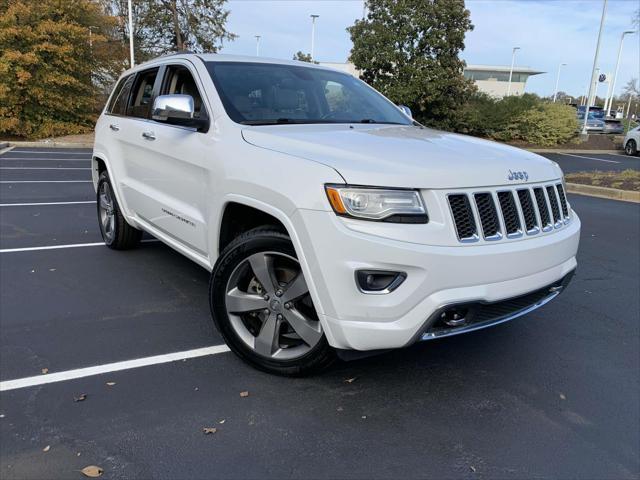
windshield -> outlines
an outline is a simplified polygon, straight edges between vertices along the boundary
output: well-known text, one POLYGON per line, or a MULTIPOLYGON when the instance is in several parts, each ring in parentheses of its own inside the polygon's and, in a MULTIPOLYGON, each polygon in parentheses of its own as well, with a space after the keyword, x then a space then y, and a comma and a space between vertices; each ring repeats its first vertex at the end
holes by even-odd
POLYGON ((316 123, 377 123, 411 125, 412 121, 394 105, 366 84, 350 75, 338 72, 301 66, 255 63, 225 62, 206 62, 208 70, 215 84, 227 114, 236 122, 249 125, 316 123))

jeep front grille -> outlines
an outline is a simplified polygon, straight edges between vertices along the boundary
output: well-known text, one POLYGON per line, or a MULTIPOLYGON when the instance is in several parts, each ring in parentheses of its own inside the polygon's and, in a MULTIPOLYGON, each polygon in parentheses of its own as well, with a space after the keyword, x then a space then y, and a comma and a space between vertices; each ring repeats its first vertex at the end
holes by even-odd
POLYGON ((545 185, 513 189, 499 189, 494 192, 488 191, 469 193, 449 193, 447 196, 458 240, 464 243, 481 240, 478 232, 482 232, 482 239, 489 241, 517 238, 524 234, 533 235, 561 227, 569 222, 569 209, 562 183, 545 185))

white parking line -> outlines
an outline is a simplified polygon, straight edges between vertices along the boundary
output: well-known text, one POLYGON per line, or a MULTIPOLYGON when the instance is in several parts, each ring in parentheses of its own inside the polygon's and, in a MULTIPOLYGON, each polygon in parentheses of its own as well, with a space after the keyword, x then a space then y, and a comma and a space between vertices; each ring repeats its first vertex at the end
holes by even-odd
MULTIPOLYGON (((0 249, 0 253, 13 253, 33 251, 50 250, 60 249, 79 248, 88 247, 105 246, 105 242, 96 242, 92 243, 72 244, 43 246, 31 247, 12 248, 6 249, 0 249)), ((161 241, 152 237, 152 239, 147 239, 141 240, 141 243, 153 243, 161 241)))
POLYGON ((15 149, 14 148, 13 153, 27 153, 50 154, 54 154, 77 155, 87 155, 91 156, 93 152, 80 152, 58 151, 54 151, 32 150, 19 150, 15 149))
POLYGON ((72 201, 68 202, 55 202, 33 203, 10 203, 0 204, 0 207, 10 207, 31 206, 42 206, 61 205, 65 205, 88 204, 95 204, 97 201, 72 201))
POLYGON ((71 370, 0 382, 0 391, 6 391, 23 388, 70 380, 108 373, 153 365, 206 356, 229 352, 229 348, 224 344, 185 351, 136 359, 71 370))
POLYGON ((91 170, 91 168, 85 167, 0 167, 0 170, 91 170))
POLYGON ((574 157, 587 159, 608 163, 613 163, 618 164, 622 162, 616 161, 603 159, 592 157, 585 156, 574 154, 564 153, 559 154, 574 157))
POLYGON ((0 184, 4 184, 25 183, 92 183, 92 180, 19 180, 17 181, 0 181, 0 184))
POLYGON ((0 160, 10 160, 15 161, 19 160, 26 161, 45 161, 50 162, 69 161, 73 161, 78 162, 87 161, 87 162, 91 160, 91 158, 40 158, 18 157, 4 157, 0 156, 0 160))

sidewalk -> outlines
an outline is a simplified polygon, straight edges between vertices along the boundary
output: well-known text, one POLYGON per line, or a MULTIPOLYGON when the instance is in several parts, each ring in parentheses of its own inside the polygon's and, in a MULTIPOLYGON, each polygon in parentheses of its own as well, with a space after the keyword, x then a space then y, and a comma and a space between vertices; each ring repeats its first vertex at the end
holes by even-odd
POLYGON ((0 141, 0 149, 7 146, 22 147, 35 147, 58 148, 93 148, 94 140, 94 132, 90 133, 64 136, 40 140, 38 141, 8 141, 4 142, 0 141))

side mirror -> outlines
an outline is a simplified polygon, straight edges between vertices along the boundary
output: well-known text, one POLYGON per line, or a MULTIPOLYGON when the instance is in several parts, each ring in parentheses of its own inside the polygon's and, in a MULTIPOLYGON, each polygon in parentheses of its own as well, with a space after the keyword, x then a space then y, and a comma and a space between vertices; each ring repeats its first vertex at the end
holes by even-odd
POLYGON ((207 118, 198 118, 194 117, 195 113, 194 99, 191 95, 177 94, 171 94, 169 95, 161 95, 155 98, 152 110, 152 119, 156 121, 177 125, 200 128, 204 128, 208 123, 207 118))
POLYGON ((410 118, 413 119, 412 112, 410 108, 404 105, 398 105, 397 107, 406 115, 410 118))

